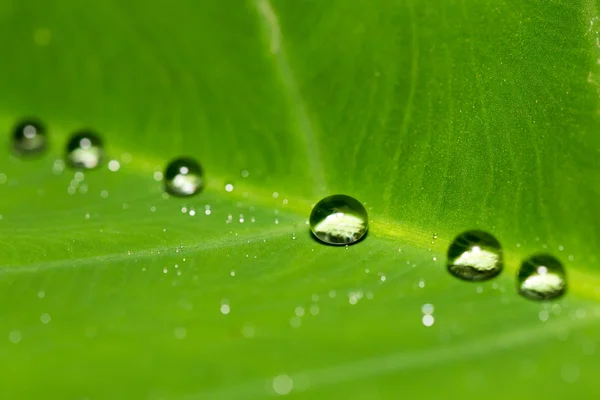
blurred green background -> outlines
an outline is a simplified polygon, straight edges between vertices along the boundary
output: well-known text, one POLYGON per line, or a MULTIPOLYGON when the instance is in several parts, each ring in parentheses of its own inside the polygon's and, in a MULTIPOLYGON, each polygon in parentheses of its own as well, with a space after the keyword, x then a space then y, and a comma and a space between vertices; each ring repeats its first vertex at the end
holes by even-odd
POLYGON ((597 388, 600 335, 600 129, 600 21, 597 1, 417 0, 90 0, 1 0, 0 5, 0 129, 5 145, 0 167, 0 397, 10 399, 250 399, 277 396, 312 399, 463 398, 589 398, 597 388), (313 203, 334 192, 348 194, 365 203, 372 223, 367 239, 349 248, 323 246, 311 238, 306 223, 313 203), (461 282, 446 273, 445 254, 453 237, 474 227, 488 231, 503 243, 506 263, 502 276, 484 283, 461 282), (515 275, 522 259, 538 251, 556 255, 566 267, 570 289, 563 299, 546 303, 530 302, 515 293, 515 275), (60 163, 69 134, 85 126, 99 131, 106 142, 107 160, 119 161, 119 170, 86 171, 82 181, 60 163), (189 200, 164 196, 159 174, 169 160, 183 154, 197 158, 206 170, 206 189, 189 200), (51 148, 42 158, 21 160, 9 154, 12 127, 25 116, 37 116, 48 125, 51 148), (434 325, 424 326, 422 306, 433 304, 434 325))

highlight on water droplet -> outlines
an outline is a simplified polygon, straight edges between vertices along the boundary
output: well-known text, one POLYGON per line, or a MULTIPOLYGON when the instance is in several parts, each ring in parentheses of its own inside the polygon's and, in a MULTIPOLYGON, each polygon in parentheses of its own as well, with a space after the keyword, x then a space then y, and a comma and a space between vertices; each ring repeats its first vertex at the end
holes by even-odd
POLYGON ((183 197, 195 195, 203 189, 204 183, 203 172, 199 163, 193 159, 188 157, 182 157, 174 160, 169 163, 165 170, 164 179, 165 190, 172 195, 183 197))
POLYGON ((461 279, 469 281, 480 281, 490 279, 496 276, 502 271, 503 265, 503 258, 501 245, 495 237, 486 232, 477 230, 472 230, 463 233, 456 237, 450 246, 448 252, 448 262, 447 267, 449 272, 453 275, 461 279))
POLYGON ((563 295, 566 291, 567 286, 565 270, 561 262, 553 256, 546 254, 537 254, 532 256, 523 262, 519 270, 517 277, 517 289, 520 294, 525 297, 534 300, 549 300, 558 298, 563 295))
POLYGON ((47 139, 46 130, 43 124, 32 118, 23 121, 16 125, 13 131, 12 145, 12 149, 15 154, 22 156, 38 155, 46 149, 47 145, 47 139))
POLYGON ((74 134, 68 142, 66 152, 66 158, 69 165, 74 168, 93 169, 99 166, 104 157, 104 152, 102 140, 100 138, 97 134, 89 130, 83 130, 74 134))
POLYGON ((309 220, 311 230, 315 237, 325 243, 335 245, 345 245, 355 243, 364 237, 368 229, 368 217, 367 212, 364 207, 359 201, 352 197, 338 194, 327 197, 318 202, 314 207, 311 213, 309 220))

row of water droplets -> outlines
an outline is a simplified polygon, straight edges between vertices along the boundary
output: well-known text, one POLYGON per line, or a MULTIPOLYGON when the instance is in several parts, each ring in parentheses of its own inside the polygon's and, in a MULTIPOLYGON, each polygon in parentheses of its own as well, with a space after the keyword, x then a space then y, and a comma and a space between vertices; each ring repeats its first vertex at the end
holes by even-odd
MULTIPOLYGON (((321 200, 314 207, 310 215, 309 224, 314 237, 323 243, 334 245, 347 245, 358 243, 366 236, 368 229, 368 215, 363 205, 355 198, 345 195, 332 195, 321 200)), ((461 234, 454 239, 448 250, 447 269, 453 276, 468 281, 479 281, 491 279, 500 274, 504 265, 502 248, 498 240, 487 232, 472 230, 461 234)), ((549 254, 536 254, 522 262, 517 277, 517 289, 520 294, 533 300, 545 300, 557 298, 566 292, 566 278, 564 268, 559 260, 549 254)), ((204 176, 203 169, 197 161, 189 157, 181 157, 171 161, 166 167, 163 176, 165 191, 172 195, 182 197, 192 196, 201 192, 204 186, 204 176)), ((82 130, 72 135, 66 146, 66 161, 71 167, 79 169, 93 169, 100 165, 104 157, 103 143, 99 136, 90 130, 82 130)), ((47 136, 45 126, 35 119, 29 119, 18 124, 13 131, 13 151, 20 156, 29 156, 41 154, 47 148, 47 136)))

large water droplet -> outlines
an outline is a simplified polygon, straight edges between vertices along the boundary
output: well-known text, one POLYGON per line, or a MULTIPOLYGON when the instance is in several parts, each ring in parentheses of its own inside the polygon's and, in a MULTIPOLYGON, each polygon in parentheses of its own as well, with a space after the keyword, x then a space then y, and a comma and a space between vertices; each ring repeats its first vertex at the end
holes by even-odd
POLYGON ((316 204, 311 213, 310 218, 310 226, 313 233, 319 240, 328 244, 341 245, 351 244, 360 240, 366 233, 368 229, 368 217, 367 212, 362 204, 357 200, 349 196, 343 195, 333 195, 323 199, 316 204))
POLYGON ((99 136, 91 131, 85 130, 76 133, 72 136, 67 145, 67 160, 70 165, 75 168, 93 169, 99 166, 104 157, 103 143, 99 136))
POLYGON ((523 262, 518 273, 517 281, 519 293, 525 297, 535 300, 548 300, 557 298, 563 295, 566 290, 566 277, 564 268, 560 261, 551 255, 543 254, 538 254, 531 257, 523 262))
POLYGON ((471 230, 463 233, 456 237, 450 246, 448 253, 448 271, 453 275, 459 278, 470 281, 480 281, 489 279, 498 275, 501 271, 503 267, 502 251, 501 246, 497 239, 488 233, 477 230, 471 230))
POLYGON ((174 160, 168 164, 164 174, 164 182, 166 191, 173 195, 182 197, 185 196, 191 196, 201 191, 204 183, 202 167, 193 159, 187 157, 183 157, 174 160))
POLYGON ((46 149, 47 141, 46 130, 42 123, 33 119, 29 119, 21 122, 14 128, 13 135, 12 150, 19 155, 35 155, 40 153, 46 149))

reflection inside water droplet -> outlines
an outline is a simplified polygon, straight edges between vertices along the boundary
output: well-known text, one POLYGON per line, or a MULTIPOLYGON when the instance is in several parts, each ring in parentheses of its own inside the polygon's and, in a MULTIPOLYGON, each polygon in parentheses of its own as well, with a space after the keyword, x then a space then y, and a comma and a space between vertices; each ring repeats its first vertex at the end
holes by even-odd
POLYGON ((560 261, 551 255, 543 254, 539 254, 531 257, 523 262, 518 273, 517 279, 518 289, 519 293, 527 298, 535 300, 548 300, 557 298, 563 295, 566 290, 566 277, 564 268, 560 261))
POLYGON ((325 198, 318 202, 314 207, 310 216, 310 226, 313 233, 318 239, 327 244, 342 245, 351 244, 360 240, 366 233, 368 229, 368 219, 367 212, 362 204, 357 200, 349 196, 343 195, 334 195, 325 198))
POLYGON ((90 131, 80 131, 72 136, 67 145, 67 150, 66 158, 69 165, 74 168, 93 169, 99 166, 104 157, 103 143, 98 135, 90 131))
POLYGON ((448 262, 447 267, 449 272, 453 275, 459 278, 470 281, 478 281, 490 279, 498 275, 502 270, 503 266, 502 251, 500 243, 493 236, 486 232, 475 230, 465 232, 455 238, 448 250, 448 262))
POLYGON ((183 157, 173 160, 167 167, 164 174, 164 180, 165 190, 169 193, 173 195, 182 197, 195 195, 202 190, 204 182, 202 169, 198 162, 193 159, 187 157, 183 157))

